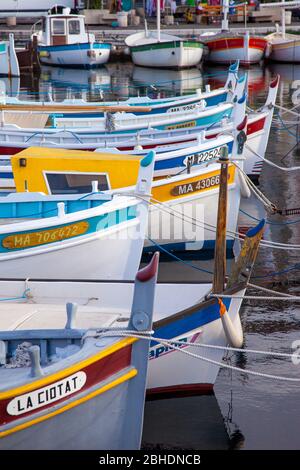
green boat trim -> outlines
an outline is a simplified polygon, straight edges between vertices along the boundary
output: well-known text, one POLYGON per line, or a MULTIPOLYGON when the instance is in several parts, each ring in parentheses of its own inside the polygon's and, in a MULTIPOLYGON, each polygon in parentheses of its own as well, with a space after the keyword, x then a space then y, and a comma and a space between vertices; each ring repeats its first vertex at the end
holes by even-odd
POLYGON ((151 43, 138 46, 134 46, 130 47, 131 51, 134 52, 139 52, 149 50, 164 49, 175 48, 179 48, 182 43, 184 48, 185 47, 198 48, 204 49, 202 48, 204 47, 202 43, 197 41, 192 41, 178 40, 176 41, 172 41, 151 43))

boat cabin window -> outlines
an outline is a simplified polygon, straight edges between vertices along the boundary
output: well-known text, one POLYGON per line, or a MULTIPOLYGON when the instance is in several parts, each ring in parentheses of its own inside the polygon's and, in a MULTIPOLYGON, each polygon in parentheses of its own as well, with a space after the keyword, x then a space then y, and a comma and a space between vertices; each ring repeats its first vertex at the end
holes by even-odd
POLYGON ((69 20, 68 23, 68 31, 70 35, 79 35, 80 33, 80 24, 79 20, 69 20))
POLYGON ((52 35, 66 35, 66 23, 64 19, 53 19, 52 22, 52 35))
POLYGON ((98 181, 98 189, 102 191, 110 189, 107 174, 91 173, 59 173, 45 172, 45 176, 48 189, 50 194, 77 194, 90 193, 92 190, 92 181, 98 181))

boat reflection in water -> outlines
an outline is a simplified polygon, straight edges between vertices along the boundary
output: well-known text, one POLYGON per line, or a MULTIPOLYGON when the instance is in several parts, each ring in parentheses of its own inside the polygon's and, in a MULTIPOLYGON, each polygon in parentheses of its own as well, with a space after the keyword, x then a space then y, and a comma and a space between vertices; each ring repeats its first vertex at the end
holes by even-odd
MULTIPOLYGON (((220 410, 218 402, 214 394, 209 395, 173 397, 164 399, 147 400, 145 405, 144 424, 142 442, 142 449, 169 450, 169 449, 194 450, 212 449, 215 450, 238 448, 242 446, 244 441, 244 437, 238 429, 235 429, 231 436, 228 435, 226 424, 220 410)), ((198 366, 201 367, 200 361, 198 366)))
MULTIPOLYGON (((201 71, 195 67, 190 69, 180 70, 165 70, 134 66, 132 76, 132 83, 138 86, 142 85, 150 87, 152 85, 159 88, 160 91, 167 91, 169 95, 175 94, 183 94, 191 92, 198 88, 202 88, 203 82, 201 71)), ((226 75, 227 71, 223 73, 226 75)))
POLYGON ((60 101, 64 99, 79 98, 85 100, 96 99, 100 100, 102 87, 110 87, 111 79, 109 71, 104 67, 97 69, 86 70, 86 69, 51 67, 49 66, 42 66, 39 84, 39 89, 42 94, 41 99, 45 99, 45 93, 48 93, 51 98, 56 101, 60 101))
MULTIPOLYGON (((261 93, 264 97, 266 92, 268 88, 268 84, 272 81, 272 77, 276 76, 276 73, 272 74, 268 67, 264 67, 257 65, 253 65, 248 69, 239 68, 239 78, 246 73, 248 78, 248 99, 251 106, 254 105, 257 100, 257 95, 261 93)), ((212 89, 222 87, 226 81, 227 77, 225 68, 221 66, 217 66, 205 65, 205 68, 203 70, 203 78, 207 84, 208 82, 212 89)))

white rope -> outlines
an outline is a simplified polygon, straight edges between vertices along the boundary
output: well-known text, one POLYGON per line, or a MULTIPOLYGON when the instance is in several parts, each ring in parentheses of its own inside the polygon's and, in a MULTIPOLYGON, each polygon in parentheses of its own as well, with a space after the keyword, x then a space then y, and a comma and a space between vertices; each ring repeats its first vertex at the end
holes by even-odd
MULTIPOLYGON (((159 210, 165 212, 174 217, 188 222, 197 227, 206 229, 206 230, 211 232, 216 233, 216 226, 209 224, 206 222, 202 222, 189 215, 183 215, 182 213, 171 207, 166 203, 164 203, 156 199, 151 196, 151 201, 148 200, 141 195, 131 192, 127 195, 138 198, 142 200, 151 206, 155 207, 159 206, 159 210)), ((260 248, 269 248, 288 251, 291 250, 300 250, 300 245, 294 244, 288 244, 266 240, 260 240, 260 248)), ((234 231, 228 230, 227 229, 226 234, 235 239, 242 242, 246 236, 234 231)), ((128 194, 124 192, 120 193, 114 192, 114 194, 126 195, 128 194)), ((272 205, 271 201, 268 202, 272 205)))
MULTIPOLYGON (((253 349, 237 348, 226 346, 215 345, 203 343, 195 343, 187 341, 179 340, 170 340, 162 338, 151 336, 149 337, 142 332, 142 335, 135 330, 125 330, 112 328, 112 331, 121 336, 126 336, 135 337, 139 339, 149 339, 159 344, 163 342, 182 346, 186 345, 187 346, 210 349, 223 350, 231 352, 236 352, 256 354, 265 355, 275 357, 300 358, 300 354, 298 355, 294 353, 282 353, 275 351, 255 350, 253 349)), ((106 336, 110 335, 110 328, 105 328, 97 333, 97 337, 106 336)), ((149 331, 148 333, 153 335, 155 333, 149 331)))
MULTIPOLYGON (((189 356, 215 365, 237 371, 242 373, 246 373, 250 375, 257 376, 264 378, 273 379, 283 381, 296 382, 300 382, 300 378, 282 377, 284 376, 273 375, 241 368, 236 366, 229 365, 222 361, 216 361, 192 352, 186 350, 181 348, 180 346, 176 346, 176 344, 193 346, 194 347, 203 347, 205 346, 198 343, 188 343, 184 341, 179 341, 169 340, 158 338, 153 337, 152 340, 160 344, 162 344, 189 356)), ((125 336, 134 337, 138 338, 145 339, 145 337, 135 333, 137 332, 132 333, 129 331, 118 331, 117 334, 119 336, 125 336)), ((226 347, 217 347, 213 345, 205 345, 217 348, 215 349, 230 350, 226 347)), ((278 355, 282 355, 286 353, 274 353, 267 351, 269 352, 264 352, 265 354, 278 355)), ((107 335, 104 331, 100 336, 110 336, 110 331, 107 335)), ((243 352, 247 352, 247 350, 242 350, 234 349, 232 350, 243 352)), ((288 355, 291 357, 300 358, 300 356, 296 355, 288 355)))
POLYGON ((278 296, 280 297, 272 296, 261 296, 243 295, 243 296, 219 294, 210 294, 210 297, 221 298, 233 298, 237 299, 256 300, 271 300, 292 301, 300 301, 300 297, 298 296, 284 297, 278 296))
MULTIPOLYGON (((151 196, 151 201, 148 201, 141 196, 137 196, 147 203, 152 206, 160 206, 160 210, 169 214, 182 220, 188 221, 192 224, 197 227, 204 228, 208 231, 215 233, 216 231, 216 226, 206 223, 199 221, 191 216, 185 215, 183 216, 181 212, 177 211, 171 207, 167 204, 159 201, 151 196)), ((300 245, 292 244, 287 244, 266 240, 260 240, 260 247, 265 248, 269 248, 283 250, 300 250, 300 245)), ((237 240, 242 241, 244 240, 245 236, 231 230, 227 230, 226 234, 237 240)))
POLYGON ((300 114, 298 112, 291 110, 296 108, 289 109, 275 104, 274 106, 279 109, 285 112, 283 114, 287 113, 297 116, 300 120, 300 114))
MULTIPOLYGON (((256 285, 248 282, 247 285, 247 286, 263 291, 271 293, 275 293, 283 297, 294 297, 290 294, 284 293, 282 292, 274 291, 271 289, 266 288, 261 286, 256 285)), ((300 300, 300 297, 298 297, 299 298, 300 300)))
POLYGON ((262 203, 269 212, 274 213, 274 209, 276 208, 275 204, 270 201, 263 193, 263 192, 258 189, 248 176, 244 170, 239 167, 234 161, 233 163, 236 167, 243 175, 250 189, 253 193, 262 203))
POLYGON ((247 149, 251 151, 252 153, 263 161, 271 166, 276 168, 282 171, 290 172, 298 170, 300 170, 300 166, 290 167, 289 168, 280 166, 276 164, 271 161, 260 155, 254 150, 249 146, 246 144, 247 149))

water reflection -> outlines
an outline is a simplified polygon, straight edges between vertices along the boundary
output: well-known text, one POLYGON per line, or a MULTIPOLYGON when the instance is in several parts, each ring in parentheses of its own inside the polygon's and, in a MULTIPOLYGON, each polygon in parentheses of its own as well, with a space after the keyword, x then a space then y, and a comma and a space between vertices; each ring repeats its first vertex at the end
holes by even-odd
POLYGON ((150 401, 146 401, 142 445, 143 449, 168 450, 172 449, 193 450, 212 449, 219 450, 239 447, 242 443, 244 438, 241 432, 237 429, 229 436, 227 430, 227 425, 224 421, 216 398, 214 394, 205 396, 196 396, 169 398, 150 401))

